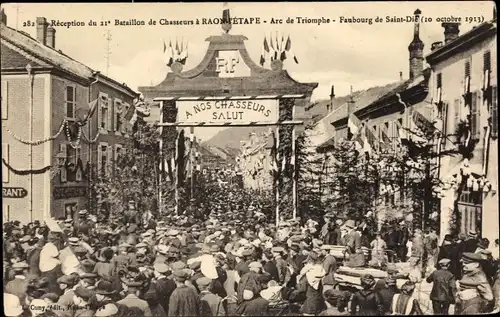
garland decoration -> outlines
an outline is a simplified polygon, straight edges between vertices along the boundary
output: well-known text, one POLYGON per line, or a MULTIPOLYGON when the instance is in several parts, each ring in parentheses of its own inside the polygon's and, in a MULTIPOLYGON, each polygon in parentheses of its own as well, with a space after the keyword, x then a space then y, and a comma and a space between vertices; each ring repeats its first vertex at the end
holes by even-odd
POLYGON ((19 170, 15 169, 10 165, 6 162, 4 158, 2 158, 2 161, 5 166, 16 175, 22 175, 39 174, 43 174, 52 168, 52 166, 51 165, 44 167, 40 169, 24 170, 19 170))
POLYGON ((57 138, 63 130, 66 124, 66 120, 63 120, 56 134, 50 137, 48 137, 44 139, 35 141, 31 141, 25 140, 15 135, 11 130, 6 127, 4 127, 7 132, 8 133, 16 140, 24 144, 29 145, 33 145, 35 146, 40 145, 53 140, 57 138))
POLYGON ((71 136, 69 128, 69 122, 66 122, 65 129, 67 140, 68 140, 71 147, 74 148, 78 148, 81 140, 82 130, 81 126, 79 125, 76 126, 77 132, 76 142, 75 142, 71 140, 71 136))
POLYGON ((100 135, 100 132, 98 131, 95 137, 91 141, 90 139, 86 134, 82 128, 82 134, 83 138, 86 142, 91 143, 91 144, 96 143, 97 140, 100 135))

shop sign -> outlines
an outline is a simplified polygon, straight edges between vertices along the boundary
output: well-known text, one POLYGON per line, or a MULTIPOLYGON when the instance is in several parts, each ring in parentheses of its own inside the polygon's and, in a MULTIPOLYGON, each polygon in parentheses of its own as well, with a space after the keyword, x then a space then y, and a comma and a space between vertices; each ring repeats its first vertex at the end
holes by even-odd
POLYGON ((27 196, 28 192, 26 189, 18 187, 3 187, 2 190, 2 197, 5 198, 23 198, 27 196))
POLYGON ((55 187, 53 191, 53 195, 54 199, 62 199, 80 197, 86 197, 88 191, 87 187, 75 186, 71 186, 69 187, 55 187))

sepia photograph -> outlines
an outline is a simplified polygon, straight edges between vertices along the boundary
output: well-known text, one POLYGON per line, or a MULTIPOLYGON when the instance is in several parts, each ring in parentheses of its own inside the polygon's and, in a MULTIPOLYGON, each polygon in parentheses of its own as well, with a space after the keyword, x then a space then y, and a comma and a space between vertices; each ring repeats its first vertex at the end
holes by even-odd
POLYGON ((500 313, 500 272, 498 176, 497 13, 494 1, 256 2, 130 3, 7 3, 0 6, 1 111, 2 125, 3 312, 6 317, 120 317, 471 315, 500 313))

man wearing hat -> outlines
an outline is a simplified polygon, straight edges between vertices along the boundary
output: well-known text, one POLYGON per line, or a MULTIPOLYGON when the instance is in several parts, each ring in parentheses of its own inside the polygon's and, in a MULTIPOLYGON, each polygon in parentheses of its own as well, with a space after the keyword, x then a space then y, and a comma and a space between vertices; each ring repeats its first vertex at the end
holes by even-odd
POLYGON ((361 235, 356 230, 355 224, 353 220, 348 220, 345 225, 348 231, 344 238, 345 244, 347 248, 347 252, 350 254, 355 254, 356 250, 360 249, 361 247, 361 235))
POLYGON ((481 263, 483 259, 481 255, 469 252, 464 252, 462 256, 463 274, 462 278, 459 282, 459 287, 456 299, 455 314, 462 315, 471 315, 485 312, 485 309, 489 301, 493 300, 493 295, 491 287, 481 267, 481 263))
POLYGON ((320 313, 318 316, 346 316, 350 313, 346 310, 349 299, 349 293, 338 290, 330 289, 324 292, 323 295, 327 309, 320 313))
POLYGON ((88 214, 87 210, 83 209, 78 212, 78 221, 75 221, 74 226, 75 232, 78 236, 78 234, 82 234, 86 236, 91 236, 92 234, 92 223, 88 218, 88 214))
POLYGON ((199 297, 194 287, 187 286, 185 282, 189 278, 188 274, 185 270, 181 269, 177 269, 173 271, 174 280, 176 284, 176 288, 172 293, 169 300, 169 305, 168 316, 199 316, 201 305, 199 297))
POLYGON ((448 315, 449 305, 455 303, 456 289, 456 281, 453 274, 449 270, 450 263, 450 259, 444 258, 438 262, 438 269, 432 272, 426 279, 427 283, 432 283, 433 287, 430 296, 433 306, 433 313, 437 315, 448 315))
POLYGON ((202 310, 201 316, 225 316, 226 314, 222 299, 220 296, 213 293, 210 286, 212 285, 212 280, 204 276, 200 277, 196 280, 196 284, 199 290, 200 301, 202 310))
POLYGON ((464 252, 475 252, 478 246, 478 237, 476 232, 474 231, 476 230, 469 230, 467 237, 467 238, 464 242, 464 252))
POLYGON ((74 292, 73 301, 74 306, 70 307, 69 309, 66 307, 63 309, 68 310, 73 309, 74 314, 72 315, 75 317, 91 317, 95 315, 95 311, 91 309, 90 300, 94 293, 90 290, 81 286, 77 286, 74 292))
POLYGON ((443 243, 440 248, 437 260, 439 264, 440 259, 441 260, 445 258, 450 260, 448 267, 448 271, 454 275, 456 281, 461 278, 461 269, 459 261, 460 260, 457 245, 453 242, 453 238, 451 234, 446 234, 444 238, 443 243))
POLYGON ((4 292, 18 296, 22 303, 24 303, 29 282, 26 277, 28 273, 29 265, 25 262, 18 262, 13 264, 12 268, 15 274, 14 279, 10 281, 5 285, 4 292))
POLYGON ((250 271, 242 276, 237 289, 237 301, 240 306, 244 301, 248 301, 254 298, 262 290, 262 286, 260 282, 259 277, 262 271, 262 264, 259 262, 251 262, 248 267, 250 271))
POLYGON ((170 278, 167 277, 171 271, 169 267, 164 263, 158 263, 158 262, 154 264, 154 272, 155 280, 151 283, 150 288, 148 292, 155 292, 158 298, 159 302, 162 306, 167 313, 169 308, 168 306, 170 297, 176 286, 175 282, 170 278))
MULTIPOLYGON (((77 278, 76 274, 72 274, 68 275, 64 275, 57 279, 58 284, 63 293, 59 298, 57 304, 61 307, 65 308, 70 306, 73 302, 73 298, 75 286, 77 282, 77 278)), ((64 311, 60 313, 65 316, 71 316, 69 309, 64 311)))
POLYGON ((285 249, 282 247, 274 247, 270 250, 273 254, 274 260, 276 264, 276 267, 278 271, 279 279, 277 282, 281 285, 283 285, 287 283, 290 279, 290 272, 289 272, 287 263, 283 258, 283 254, 285 253, 285 249))
POLYGON ((138 297, 142 286, 143 286, 143 282, 127 280, 125 282, 126 287, 125 287, 127 295, 121 300, 116 303, 124 305, 130 308, 135 307, 139 308, 144 314, 150 309, 148 303, 144 300, 143 300, 138 297))

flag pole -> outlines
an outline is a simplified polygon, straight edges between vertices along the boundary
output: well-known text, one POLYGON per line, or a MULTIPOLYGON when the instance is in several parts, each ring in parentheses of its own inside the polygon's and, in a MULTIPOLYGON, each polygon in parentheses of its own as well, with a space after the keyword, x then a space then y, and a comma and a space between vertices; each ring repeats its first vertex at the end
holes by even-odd
POLYGON ((279 126, 277 126, 276 129, 276 154, 275 152, 276 158, 275 156, 276 161, 276 165, 278 170, 276 174, 275 183, 275 188, 276 212, 276 227, 277 225, 278 227, 280 218, 279 217, 279 180, 280 176, 278 163, 279 165, 279 144, 280 140, 279 131, 279 126))
MULTIPOLYGON (((296 170, 296 164, 297 166, 296 157, 296 128, 294 125, 292 128, 292 157, 293 161, 292 184, 292 192, 293 214, 293 219, 295 220, 297 216, 297 191, 296 170)), ((295 116, 295 103, 292 108, 292 120, 294 120, 295 116)))
MULTIPOLYGON (((160 137, 159 146, 161 165, 160 163, 161 169, 159 174, 158 183, 158 214, 162 214, 162 190, 163 174, 165 170, 165 162, 163 150, 163 127, 160 127, 160 137)), ((165 101, 161 101, 163 102, 160 102, 160 122, 163 122, 163 110, 165 101)))
POLYGON ((194 152, 193 146, 194 144, 194 127, 190 127, 190 158, 189 156, 190 162, 190 203, 194 197, 194 177, 193 179, 194 173, 194 158, 193 160, 194 152))
POLYGON ((179 188, 178 190, 179 182, 179 172, 178 168, 179 164, 178 165, 179 155, 179 133, 180 132, 176 131, 175 150, 175 201, 175 214, 178 215, 179 213, 179 188))

